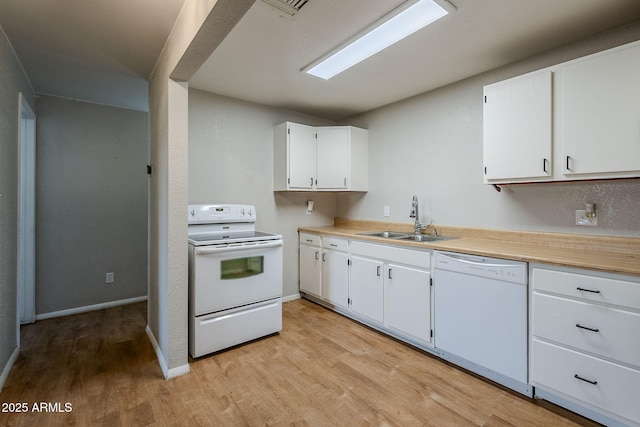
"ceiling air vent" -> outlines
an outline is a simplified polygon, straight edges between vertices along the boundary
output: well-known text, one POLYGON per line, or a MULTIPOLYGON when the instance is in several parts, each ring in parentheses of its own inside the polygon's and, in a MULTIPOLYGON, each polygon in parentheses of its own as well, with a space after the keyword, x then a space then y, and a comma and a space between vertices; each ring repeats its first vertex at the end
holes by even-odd
POLYGON ((309 0, 263 0, 263 1, 292 16, 296 14, 309 0))

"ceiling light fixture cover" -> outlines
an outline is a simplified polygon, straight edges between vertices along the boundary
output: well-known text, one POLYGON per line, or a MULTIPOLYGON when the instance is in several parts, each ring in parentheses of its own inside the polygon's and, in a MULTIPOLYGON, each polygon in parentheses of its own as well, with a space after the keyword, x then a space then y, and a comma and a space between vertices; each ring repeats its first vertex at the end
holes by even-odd
POLYGON ((326 56, 305 67, 302 71, 324 79, 328 79, 351 67, 397 42, 446 15, 447 11, 431 0, 420 0, 406 8, 406 3, 383 17, 352 40, 339 47, 326 56))

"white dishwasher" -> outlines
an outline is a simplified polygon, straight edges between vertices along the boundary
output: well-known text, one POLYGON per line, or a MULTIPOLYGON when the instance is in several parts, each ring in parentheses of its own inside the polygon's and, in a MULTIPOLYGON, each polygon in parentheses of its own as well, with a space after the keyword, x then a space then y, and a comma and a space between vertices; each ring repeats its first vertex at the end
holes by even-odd
POLYGON ((434 259, 434 343, 442 358, 528 396, 532 396, 532 387, 528 384, 527 309, 527 264, 515 261, 436 251, 434 259))

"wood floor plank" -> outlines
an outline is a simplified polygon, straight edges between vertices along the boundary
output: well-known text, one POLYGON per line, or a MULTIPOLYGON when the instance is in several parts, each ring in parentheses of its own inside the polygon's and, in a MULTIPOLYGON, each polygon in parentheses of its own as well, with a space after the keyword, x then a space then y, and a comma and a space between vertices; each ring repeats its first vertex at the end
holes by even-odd
POLYGON ((43 321, 22 327, 23 348, 0 396, 0 402, 25 402, 31 407, 38 402, 72 404, 72 412, 0 413, 0 425, 5 426, 291 426, 484 426, 488 427, 529 426, 596 426, 592 422, 548 403, 543 405, 500 387, 306 300, 283 303, 283 329, 281 333, 205 357, 190 361, 191 374, 165 381, 145 332, 146 304, 142 303, 43 321))

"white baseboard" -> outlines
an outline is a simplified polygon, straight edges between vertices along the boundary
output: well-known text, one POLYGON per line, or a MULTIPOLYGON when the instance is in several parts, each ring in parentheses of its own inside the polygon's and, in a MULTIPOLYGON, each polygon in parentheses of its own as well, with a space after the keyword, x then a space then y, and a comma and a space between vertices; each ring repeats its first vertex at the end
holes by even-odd
POLYGON ((16 360, 17 360, 19 353, 19 349, 20 348, 16 347, 6 364, 2 371, 0 375, 0 392, 1 392, 8 377, 16 360))
POLYGON ((184 375, 189 373, 190 371, 190 367, 187 362, 187 364, 180 366, 175 368, 169 369, 167 375, 165 375, 165 379, 170 379, 184 375))
POLYGON ((104 309, 145 301, 147 300, 147 296, 142 296, 133 298, 97 304, 58 311, 40 314, 36 314, 35 319, 37 321, 51 318, 60 317, 82 313, 104 309))
POLYGON ((282 302, 292 301, 293 300, 300 299, 301 297, 302 296, 298 293, 295 294, 283 297, 282 298, 282 302))
POLYGON ((166 360, 154 335, 149 326, 147 325, 145 329, 147 335, 150 341, 155 352, 164 377, 166 380, 190 373, 190 368, 188 364, 183 365, 175 368, 169 369, 167 365, 166 360))

